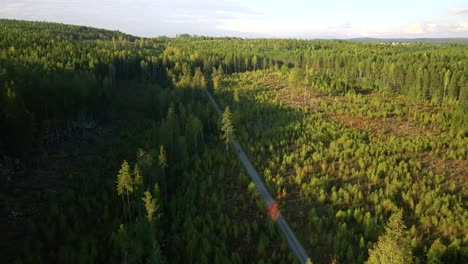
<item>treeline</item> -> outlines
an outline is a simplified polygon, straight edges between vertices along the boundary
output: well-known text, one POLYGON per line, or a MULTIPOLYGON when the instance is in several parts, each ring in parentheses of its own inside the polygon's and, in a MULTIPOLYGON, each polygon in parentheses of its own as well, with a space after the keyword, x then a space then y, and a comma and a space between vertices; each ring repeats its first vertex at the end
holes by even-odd
POLYGON ((263 69, 280 70, 285 72, 287 68, 298 67, 306 69, 319 78, 317 83, 308 83, 318 85, 327 84, 342 94, 350 89, 368 89, 373 90, 386 89, 414 97, 421 100, 439 100, 448 99, 464 101, 468 100, 468 86, 466 45, 460 44, 439 45, 419 44, 391 46, 386 44, 360 43, 332 40, 283 40, 261 39, 248 40, 240 39, 203 39, 195 38, 189 41, 185 39, 173 39, 161 56, 164 64, 173 67, 176 63, 191 65, 192 69, 199 66, 207 75, 212 72, 213 66, 217 69, 221 66, 225 74, 263 69))

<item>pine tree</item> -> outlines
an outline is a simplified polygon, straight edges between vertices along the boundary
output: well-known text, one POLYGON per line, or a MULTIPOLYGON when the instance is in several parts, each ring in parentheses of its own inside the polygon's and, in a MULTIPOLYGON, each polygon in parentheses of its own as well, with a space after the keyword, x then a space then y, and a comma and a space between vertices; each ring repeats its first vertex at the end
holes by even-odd
POLYGON ((430 264, 439 264, 444 262, 441 259, 442 256, 445 252, 447 248, 446 247, 440 240, 441 239, 438 239, 434 241, 428 251, 427 256, 427 263, 430 264))
POLYGON ((122 164, 118 174, 116 184, 117 182, 116 188, 119 196, 122 196, 122 200, 124 208, 124 217, 127 218, 127 214, 131 223, 131 215, 129 197, 129 193, 133 192, 132 175, 131 177, 130 167, 127 161, 125 159, 122 164), (125 194, 127 197, 127 211, 128 211, 126 215, 126 213, 125 204, 123 196, 125 194))
POLYGON ((379 237, 378 241, 371 250, 369 248, 369 258, 366 263, 373 264, 408 264, 413 263, 413 258, 405 224, 402 219, 402 212, 400 211, 391 216, 385 233, 383 236, 379 237))
POLYGON ((134 186, 135 190, 141 190, 141 189, 143 186, 143 178, 142 178, 138 164, 135 164, 134 169, 133 176, 134 174, 134 180, 133 178, 134 186))
POLYGON ((239 91, 236 89, 234 92, 234 102, 236 102, 238 104, 240 100, 239 95, 239 91))
MULTIPOLYGON (((136 200, 140 198, 138 197, 141 197, 143 189, 143 178, 142 178, 138 164, 137 162, 134 167, 133 174, 133 178, 134 188, 136 193, 135 198, 136 200)), ((139 202, 137 207, 138 209, 138 215, 141 215, 142 213, 142 208, 139 202)))
POLYGON ((229 107, 226 107, 226 108, 223 114, 222 123, 222 127, 221 129, 223 133, 222 138, 224 141, 226 145, 226 150, 228 150, 228 147, 230 143, 231 143, 235 136, 234 133, 235 132, 234 128, 232 124, 232 115, 229 107))
POLYGON ((147 218, 150 223, 153 219, 153 216, 157 209, 155 200, 153 199, 151 194, 149 191, 145 191, 144 193, 144 197, 141 199, 144 201, 144 205, 147 213, 147 218))
POLYGON ((300 85, 304 83, 305 77, 305 73, 303 69, 298 67, 296 67, 292 69, 289 75, 289 85, 295 88, 299 87, 300 85))
POLYGON ((159 167, 162 169, 163 173, 164 191, 165 199, 167 199, 167 187, 165 170, 168 166, 167 156, 166 153, 165 149, 163 145, 160 146, 159 161, 159 167))
POLYGON ((450 70, 447 70, 444 75, 444 87, 443 98, 444 100, 447 93, 447 89, 450 83, 451 74, 450 70))

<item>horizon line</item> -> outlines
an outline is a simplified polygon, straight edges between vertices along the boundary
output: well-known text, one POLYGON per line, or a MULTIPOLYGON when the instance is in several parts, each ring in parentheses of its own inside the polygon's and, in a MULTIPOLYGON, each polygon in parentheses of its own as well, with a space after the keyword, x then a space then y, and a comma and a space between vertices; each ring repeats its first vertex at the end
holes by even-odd
MULTIPOLYGON (((34 22, 43 23, 58 24, 62 25, 84 27, 102 30, 118 32, 127 35, 138 38, 152 39, 157 38, 177 38, 182 35, 186 35, 190 37, 202 37, 219 39, 224 38, 249 39, 269 39, 312 40, 357 40, 361 39, 384 40, 468 40, 468 37, 399 37, 382 37, 374 36, 376 37, 368 36, 347 37, 325 36, 295 36, 288 37, 268 36, 248 36, 248 35, 252 33, 247 33, 247 36, 219 35, 220 36, 210 35, 204 35, 185 33, 176 33, 172 35, 141 36, 128 33, 118 29, 113 29, 95 26, 86 25, 80 24, 72 24, 61 22, 56 21, 38 20, 30 20, 10 18, 6 18, 0 17, 0 20, 20 21, 27 22, 34 22)), ((238 34, 242 34, 242 32, 237 32, 238 34)))

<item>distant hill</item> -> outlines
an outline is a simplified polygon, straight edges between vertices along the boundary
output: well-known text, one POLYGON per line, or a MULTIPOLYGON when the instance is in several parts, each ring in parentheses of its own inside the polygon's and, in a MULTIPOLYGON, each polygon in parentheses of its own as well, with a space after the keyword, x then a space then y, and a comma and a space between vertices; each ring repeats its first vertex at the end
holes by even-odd
POLYGON ((30 34, 40 32, 47 32, 47 35, 51 37, 64 38, 71 40, 95 40, 99 39, 104 40, 123 38, 134 41, 133 40, 139 38, 119 31, 115 31, 91 27, 76 25, 72 25, 52 22, 32 21, 5 19, 0 19, 0 29, 10 32, 24 32, 30 34))
POLYGON ((380 43, 412 43, 410 44, 419 43, 439 44, 456 43, 467 44, 468 46, 468 38, 351 38, 353 39, 349 39, 349 41, 359 42, 380 43))

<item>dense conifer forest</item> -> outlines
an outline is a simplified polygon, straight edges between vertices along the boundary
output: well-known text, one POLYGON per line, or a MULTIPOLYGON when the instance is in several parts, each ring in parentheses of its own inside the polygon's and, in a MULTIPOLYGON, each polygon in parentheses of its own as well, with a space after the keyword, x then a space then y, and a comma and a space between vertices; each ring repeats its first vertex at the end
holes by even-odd
POLYGON ((461 43, 421 43, 397 44, 361 41, 327 40, 214 38, 186 35, 174 37, 141 38, 114 31, 52 23, 0 20, 0 228, 2 232, 0 250, 3 263, 293 263, 297 261, 275 224, 259 194, 230 144, 236 137, 261 176, 313 263, 468 263, 468 45, 461 43), (205 95, 211 93, 226 114, 221 119, 205 95))

